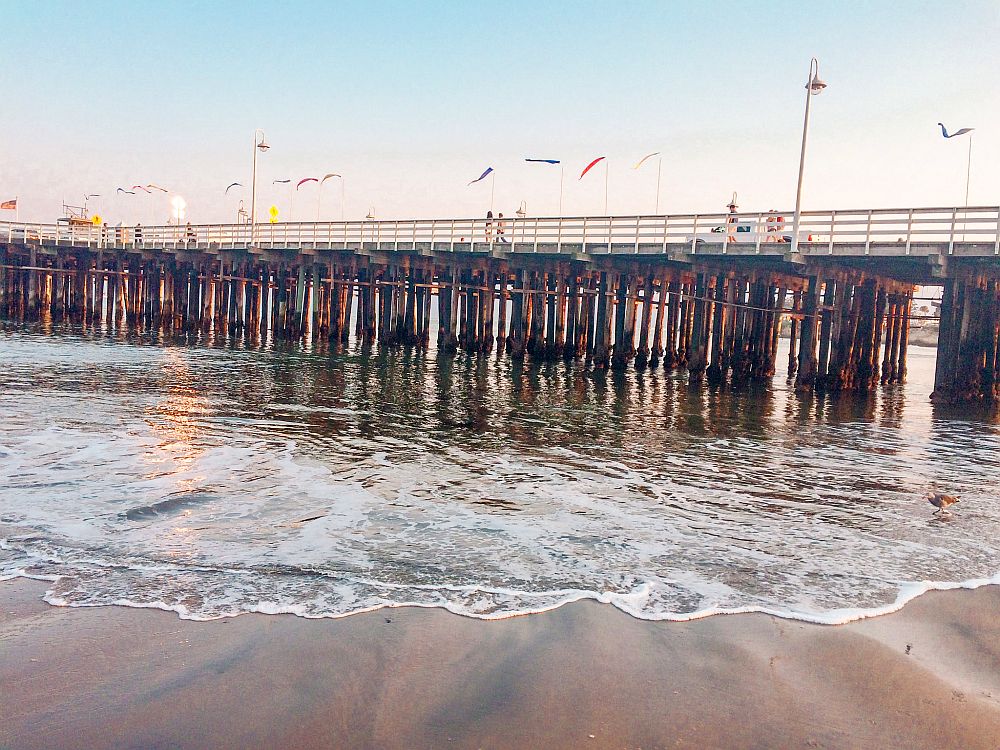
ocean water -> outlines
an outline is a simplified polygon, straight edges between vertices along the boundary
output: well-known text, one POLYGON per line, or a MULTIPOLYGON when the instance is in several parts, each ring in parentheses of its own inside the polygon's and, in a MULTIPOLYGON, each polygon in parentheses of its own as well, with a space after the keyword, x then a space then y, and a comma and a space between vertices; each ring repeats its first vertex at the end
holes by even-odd
POLYGON ((911 348, 908 383, 870 397, 800 398, 783 378, 742 391, 688 387, 682 376, 661 371, 594 374, 575 364, 514 364, 505 357, 438 357, 435 352, 258 344, 208 337, 187 341, 67 327, 53 330, 7 324, 0 331, 0 578, 27 576, 50 581, 46 601, 59 606, 118 605, 169 609, 189 619, 213 619, 252 611, 328 618, 400 604, 433 607, 487 620, 539 611, 591 597, 643 619, 686 619, 724 612, 761 611, 818 622, 841 622, 895 609, 923 590, 1000 582, 1000 425, 988 410, 932 407, 933 349, 911 348), (934 517, 922 494, 931 488, 962 496, 951 516, 934 517))

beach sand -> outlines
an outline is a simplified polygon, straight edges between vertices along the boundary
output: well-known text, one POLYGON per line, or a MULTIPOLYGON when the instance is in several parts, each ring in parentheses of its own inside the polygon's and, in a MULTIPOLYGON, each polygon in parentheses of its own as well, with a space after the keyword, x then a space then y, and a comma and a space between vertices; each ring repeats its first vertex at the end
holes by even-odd
POLYGON ((292 616, 248 615, 214 622, 185 622, 168 612, 110 607, 85 609, 57 608, 40 601, 45 584, 21 580, 0 583, 0 748, 595 748, 1000 748, 1000 587, 929 593, 898 613, 842 626, 818 626, 761 615, 718 616, 687 623, 643 622, 597 602, 581 602, 542 614, 485 623, 432 609, 400 608, 336 619, 308 620, 292 616))

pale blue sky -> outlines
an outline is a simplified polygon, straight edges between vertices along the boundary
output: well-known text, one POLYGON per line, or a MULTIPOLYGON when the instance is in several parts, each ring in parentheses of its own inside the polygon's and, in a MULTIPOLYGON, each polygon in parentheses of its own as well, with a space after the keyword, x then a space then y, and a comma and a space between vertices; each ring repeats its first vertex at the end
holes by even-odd
MULTIPOLYGON (((64 198, 75 203, 85 191, 103 194, 93 207, 111 221, 165 221, 168 208, 164 196, 111 197, 118 185, 155 182, 185 196, 192 221, 232 221, 242 192, 222 193, 233 180, 249 185, 252 132, 262 127, 273 148, 258 161, 259 213, 275 202, 287 218, 288 189, 272 186, 272 179, 345 174, 348 218, 361 218, 372 205, 380 218, 482 214, 489 205, 489 183, 466 187, 489 164, 496 168, 496 209, 511 213, 525 199, 530 215, 556 213, 558 169, 523 164, 525 155, 566 161, 565 214, 601 213, 603 205, 603 171, 576 179, 585 163, 599 155, 609 156, 612 213, 652 212, 656 164, 629 169, 646 152, 663 151, 662 212, 720 211, 735 189, 745 210, 787 209, 793 202, 809 56, 816 55, 829 89, 814 99, 804 202, 807 208, 960 204, 964 197, 966 141, 942 139, 935 123, 975 127, 971 203, 996 205, 1000 197, 1000 4, 992 0, 949 2, 572 3, 512 2, 494 4, 373 2, 357 3, 26 3, 7 0, 2 8, 6 63, 0 67, 4 114, 0 122, 0 199, 19 195, 22 219, 54 221, 64 198)), ((309 184, 296 197, 295 219, 316 217, 316 188, 309 184)), ((339 187, 330 181, 324 192, 323 218, 337 217, 339 187)))

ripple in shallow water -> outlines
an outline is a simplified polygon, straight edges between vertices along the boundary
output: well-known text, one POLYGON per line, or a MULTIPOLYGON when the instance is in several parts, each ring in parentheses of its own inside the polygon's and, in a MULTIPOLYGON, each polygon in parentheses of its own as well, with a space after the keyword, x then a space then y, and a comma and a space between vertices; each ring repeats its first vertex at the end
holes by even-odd
POLYGON ((522 366, 502 359, 446 358, 402 352, 325 352, 278 346, 254 351, 208 341, 193 345, 8 329, 0 334, 0 409, 0 576, 27 574, 53 578, 50 601, 74 605, 119 603, 170 608, 187 617, 208 618, 255 610, 330 617, 399 603, 435 606, 483 618, 543 610, 577 598, 594 597, 644 618, 681 618, 719 611, 761 610, 831 622, 894 606, 928 581, 957 582, 992 578, 997 573, 1000 430, 989 415, 961 415, 931 408, 932 351, 914 350, 907 387, 886 390, 874 399, 800 400, 779 379, 769 387, 737 393, 688 388, 681 378, 658 371, 602 376, 564 365, 522 366), (930 486, 964 496, 952 519, 932 519, 921 495, 930 486))

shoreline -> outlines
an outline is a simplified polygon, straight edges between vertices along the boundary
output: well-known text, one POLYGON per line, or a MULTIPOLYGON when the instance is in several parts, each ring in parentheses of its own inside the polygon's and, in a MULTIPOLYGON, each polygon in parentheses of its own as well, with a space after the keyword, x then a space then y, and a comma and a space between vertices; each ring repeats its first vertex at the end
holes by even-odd
MULTIPOLYGON (((50 597, 48 590, 41 594, 41 600, 53 607, 77 609, 98 609, 106 607, 159 611, 172 614, 182 621, 210 623, 247 615, 300 617, 307 620, 334 620, 402 609, 420 609, 441 610, 455 616, 486 622, 492 622, 548 613, 564 607, 585 602, 609 606, 636 620, 654 623, 687 623, 718 616, 761 615, 789 621, 824 626, 847 625, 899 612, 912 602, 932 592, 963 590, 973 591, 983 587, 1000 586, 1000 571, 992 576, 956 581, 930 581, 908 582, 901 585, 894 601, 879 606, 867 608, 842 608, 819 613, 748 606, 729 609, 712 608, 684 614, 672 614, 659 617, 644 617, 613 599, 626 599, 632 594, 618 595, 596 594, 592 592, 573 592, 577 595, 544 608, 498 614, 480 615, 455 610, 443 605, 408 602, 393 603, 344 613, 309 614, 271 605, 255 609, 208 617, 193 616, 181 605, 170 606, 162 602, 141 603, 125 600, 96 604, 69 604, 58 596, 50 597)), ((9 580, 20 580, 50 585, 60 578, 22 573, 11 578, 0 578, 0 585, 9 580)))
POLYGON ((442 747, 840 747, 992 748, 1000 744, 1000 587, 928 592, 894 613, 841 625, 818 625, 761 614, 736 614, 683 622, 639 620, 597 601, 576 602, 544 613, 483 622, 437 609, 399 607, 331 619, 254 614, 213 621, 182 620, 167 611, 110 606, 97 608, 54 607, 41 600, 46 582, 15 579, 0 582, 0 681, 8 688, 0 705, 0 747, 442 747))

